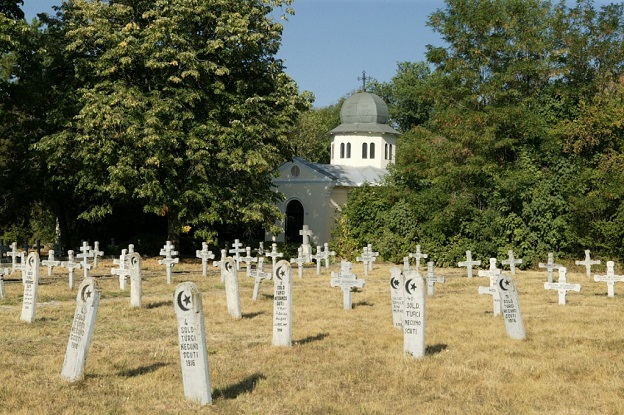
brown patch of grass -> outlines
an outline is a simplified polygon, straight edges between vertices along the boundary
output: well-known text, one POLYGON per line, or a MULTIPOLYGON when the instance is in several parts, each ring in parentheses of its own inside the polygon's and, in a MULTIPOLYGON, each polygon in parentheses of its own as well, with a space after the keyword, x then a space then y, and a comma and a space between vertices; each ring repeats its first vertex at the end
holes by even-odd
MULTIPOLYGON (((624 414, 624 364, 621 355, 624 348, 624 293, 607 299, 605 284, 592 282, 580 273, 569 273, 568 281, 582 283, 581 293, 570 292, 567 306, 557 305, 557 292, 544 290, 545 272, 520 272, 516 279, 528 338, 524 342, 507 338, 502 319, 493 317, 490 296, 478 296, 477 287, 488 283, 486 278, 467 279, 461 270, 438 270, 448 281, 437 286, 435 297, 427 297, 427 354, 423 360, 403 358, 403 334, 392 325, 389 289, 389 264, 377 264, 363 289, 353 294, 354 309, 342 310, 342 291, 329 286, 329 271, 317 277, 314 268, 307 268, 301 281, 294 272, 293 347, 285 348, 272 347, 272 282, 264 282, 257 302, 252 301, 253 279, 240 274, 242 320, 232 319, 227 312, 224 288, 216 271, 202 278, 198 262, 185 261, 174 268, 174 285, 167 286, 164 268, 153 259, 144 260, 143 308, 130 308, 129 291, 120 292, 117 279, 110 276, 111 261, 104 261, 94 273, 103 291, 84 381, 71 384, 59 377, 75 306, 75 292, 68 289, 66 275, 56 270, 51 278, 43 272, 35 324, 20 322, 22 285, 13 275, 6 285, 6 299, 0 303, 0 413, 22 414, 143 413, 166 414, 206 413, 225 414, 365 414, 415 413, 424 414, 624 414), (202 407, 184 399, 172 297, 176 283, 193 280, 202 291, 214 405, 202 407)), ((361 264, 354 269, 361 277, 361 264)))

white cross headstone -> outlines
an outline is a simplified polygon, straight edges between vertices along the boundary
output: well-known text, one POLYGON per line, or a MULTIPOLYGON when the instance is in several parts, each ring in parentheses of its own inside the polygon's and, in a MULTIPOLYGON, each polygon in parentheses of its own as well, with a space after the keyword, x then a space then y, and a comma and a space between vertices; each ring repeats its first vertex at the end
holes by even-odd
POLYGON ((142 301, 142 281, 141 262, 142 262, 140 254, 136 252, 129 255, 128 259, 130 266, 130 294, 131 306, 137 308, 141 307, 142 301))
POLYGON ((363 248, 363 250, 362 254, 360 257, 356 257, 356 261, 361 262, 363 263, 364 269, 364 275, 368 277, 368 272, 370 268, 369 263, 373 260, 374 256, 372 254, 369 250, 368 246, 367 246, 363 248))
POLYGON ((495 285, 501 272, 501 270, 497 268, 497 258, 490 258, 490 266, 489 270, 485 271, 481 270, 478 271, 478 276, 483 277, 489 277, 490 283, 488 287, 484 287, 482 286, 478 287, 478 293, 483 294, 492 295, 493 299, 493 315, 498 317, 501 313, 501 309, 500 296, 498 291, 495 285))
POLYGON ((328 270, 330 266, 330 256, 335 256, 336 254, 336 252, 334 251, 330 251, 329 248, 329 244, 324 242, 323 258, 325 261, 325 266, 328 270))
POLYGON ((404 302, 403 298, 404 290, 404 278, 400 268, 396 267, 392 267, 390 270, 391 275, 390 280, 390 288, 393 323, 394 327, 401 330, 403 326, 404 302))
POLYGON ((202 242, 202 249, 200 250, 196 250, 196 257, 201 259, 202 263, 202 276, 207 276, 207 271, 208 261, 215 258, 214 253, 213 255, 212 251, 208 250, 208 245, 206 242, 202 242))
POLYGON ((298 267, 298 273, 299 279, 302 279, 303 273, 303 266, 306 261, 303 255, 303 248, 299 246, 298 251, 298 257, 296 258, 291 258, 290 261, 292 264, 297 263, 298 267))
POLYGON ((548 259, 547 263, 540 263, 538 264, 538 268, 547 269, 548 273, 548 282, 551 283, 553 282, 553 271, 562 267, 562 265, 554 263, 554 257, 553 253, 548 253, 548 259))
POLYGON ((445 283, 445 277, 435 275, 434 270, 434 262, 428 262, 428 273, 426 278, 428 290, 427 295, 432 296, 435 294, 435 283, 445 283))
POLYGON ((473 267, 475 266, 479 266, 481 265, 481 261, 473 261, 472 258, 471 251, 469 250, 467 251, 466 252, 466 261, 460 262, 458 263, 458 267, 467 267, 467 274, 468 278, 472 278, 473 276, 473 267))
POLYGON ((54 250, 49 250, 48 255, 48 259, 46 260, 42 260, 40 265, 47 266, 48 270, 47 275, 50 276, 52 275, 52 270, 55 266, 59 266, 61 262, 62 261, 59 261, 55 260, 55 255, 54 250))
POLYGON ((161 265, 165 265, 166 269, 167 279, 167 284, 170 285, 172 284, 172 268, 175 264, 179 263, 179 258, 173 258, 179 254, 175 251, 175 247, 170 241, 166 241, 165 245, 160 251, 159 255, 166 257, 157 262, 161 265))
POLYGON ((67 346, 61 373, 62 377, 71 382, 77 381, 83 379, 85 366, 94 330, 99 303, 101 295, 101 291, 95 279, 86 277, 80 285, 78 291, 76 299, 76 308, 67 346))
POLYGON ((225 289, 228 312, 231 316, 237 319, 242 318, 240 302, 238 277, 235 260, 231 257, 226 257, 224 264, 225 289))
POLYGON ((237 271, 240 271, 241 266, 240 268, 241 260, 240 253, 246 252, 244 248, 242 248, 243 244, 238 240, 240 239, 235 239, 234 244, 233 242, 232 247, 233 248, 228 251, 230 254, 234 254, 233 259, 234 259, 236 263, 236 267, 237 271))
POLYGON ((23 279, 24 286, 23 303, 22 307, 21 320, 32 324, 35 320, 37 298, 38 288, 40 263, 38 254, 36 252, 32 252, 27 257, 25 265, 25 271, 23 279))
MULTIPOLYGON (((277 244, 273 242, 272 247, 272 251, 269 253, 265 253, 266 258, 267 257, 271 257, 272 259, 272 271, 274 274, 277 260, 277 258, 283 257, 283 253, 281 253, 277 252, 277 244)), ((307 258, 307 262, 310 262, 310 259, 307 258)), ((305 254, 305 249, 304 252, 305 254)))
POLYGON ((265 253, 264 246, 263 242, 259 242, 259 246, 258 248, 254 248, 254 250, 259 257, 265 256, 264 255, 265 253))
POLYGON ((246 276, 249 277, 252 275, 252 263, 258 261, 257 257, 251 255, 251 249, 250 247, 246 247, 245 252, 246 250, 246 255, 247 256, 239 258, 246 264, 246 276))
POLYGON ((114 265, 119 265, 119 268, 111 268, 111 275, 117 275, 119 278, 120 289, 125 290, 127 285, 126 283, 126 279, 131 273, 129 266, 129 262, 127 258, 127 249, 123 249, 119 258, 113 260, 114 265))
POLYGON ((421 246, 417 245, 415 253, 410 253, 408 254, 409 258, 415 258, 416 264, 416 271, 420 271, 420 260, 428 258, 428 254, 423 254, 421 251, 421 246))
POLYGON ((27 267, 26 257, 28 253, 25 251, 20 251, 19 254, 20 260, 18 264, 16 264, 15 269, 16 271, 20 271, 22 279, 23 284, 24 283, 27 267))
POLYGON ((95 240, 94 245, 92 252, 93 256, 93 268, 97 268, 98 267, 99 257, 103 257, 104 253, 104 252, 99 250, 99 242, 95 240))
POLYGON ((515 259, 514 255, 513 250, 508 250, 508 259, 506 260, 501 261, 501 264, 505 265, 509 265, 512 276, 516 276, 516 265, 518 264, 522 264, 524 260, 520 259, 515 259))
POLYGON ((374 263, 379 255, 380 255, 379 252, 374 251, 371 243, 367 245, 368 251, 371 257, 369 261, 369 271, 372 271, 373 269, 373 261, 374 263))
POLYGON ((567 283, 566 272, 567 274, 567 269, 564 267, 559 267, 558 269, 559 277, 558 282, 554 283, 548 282, 544 283, 544 288, 547 289, 558 290, 558 302, 561 306, 566 304, 566 296, 568 291, 580 292, 581 288, 581 284, 575 284, 567 283))
POLYGON ((78 262, 74 262, 75 258, 73 250, 68 250, 68 260, 61 262, 61 266, 68 269, 69 283, 69 290, 73 290, 75 282, 74 274, 74 270, 82 268, 82 264, 78 262))
POLYGON ((92 251, 91 253, 91 248, 86 241, 83 241, 83 245, 80 248, 81 253, 76 255, 76 258, 83 260, 81 264, 83 269, 84 274, 83 277, 88 279, 89 270, 91 269, 92 265, 88 263, 88 258, 94 257, 92 251))
POLYGON ((277 264, 273 274, 274 284, 274 302, 273 325, 273 332, 272 345, 290 347, 292 343, 292 269, 289 262, 285 260, 280 260, 277 264))
POLYGON ((509 337, 516 339, 522 340, 526 338, 522 315, 518 299, 518 292, 512 278, 503 274, 500 274, 497 280, 496 287, 498 289, 501 302, 502 312, 505 323, 506 330, 509 337))
POLYGON ((225 259, 227 258, 227 250, 222 248, 221 253, 221 257, 220 261, 213 261, 213 266, 221 268, 220 269, 220 274, 221 282, 223 283, 225 279, 224 275, 225 271, 224 267, 225 263, 225 259))
POLYGON ((197 402, 202 405, 208 404, 212 402, 208 355, 207 350, 203 307, 201 294, 193 282, 184 282, 177 286, 174 295, 174 306, 178 330, 178 340, 184 391, 185 397, 189 400, 197 402))
POLYGON ((599 260, 591 260, 590 254, 590 250, 585 250, 585 260, 583 261, 575 261, 576 266, 577 265, 584 265, 586 268, 586 276, 589 278, 591 275, 591 266, 600 264, 602 262, 599 260))
POLYGON ((254 288, 252 298, 252 300, 256 301, 258 297, 260 286, 263 280, 267 279, 270 280, 272 276, 272 273, 267 273, 263 271, 264 263, 264 258, 259 256, 257 263, 255 274, 251 276, 255 279, 254 288))
POLYGON ((18 243, 14 242, 11 245, 11 251, 7 252, 7 256, 11 256, 12 258, 12 272, 16 271, 17 259, 18 255, 19 257, 20 255, 19 251, 17 251, 17 244, 18 243))
POLYGON ((316 263, 317 276, 318 275, 320 275, 321 265, 323 257, 322 251, 321 250, 321 246, 317 246, 316 250, 316 254, 311 256, 311 260, 312 258, 316 263))
POLYGON ((425 344, 425 314, 426 308, 425 285, 424 280, 417 271, 409 271, 405 277, 405 283, 403 284, 404 314, 403 321, 404 343, 404 356, 409 356, 415 358, 424 358, 426 349, 425 344))
POLYGON ((606 282, 608 289, 608 297, 614 297, 614 286, 615 282, 624 282, 624 275, 616 275, 614 269, 614 261, 607 261, 607 275, 600 275, 594 274, 594 281, 599 282, 606 282))
POLYGON ((404 271, 406 273, 410 271, 410 257, 408 256, 404 257, 403 258, 403 273, 404 271))
POLYGON ((337 274, 333 272, 331 274, 332 277, 330 283, 331 287, 340 287, 343 292, 343 308, 346 310, 352 310, 352 288, 356 287, 361 288, 365 286, 365 280, 361 280, 352 274, 352 263, 345 261, 341 261, 341 271, 337 274))
POLYGON ((312 235, 312 231, 309 229, 308 225, 303 225, 303 229, 298 232, 302 237, 302 246, 304 257, 306 258, 306 262, 311 262, 312 249, 310 243, 310 236, 312 235))

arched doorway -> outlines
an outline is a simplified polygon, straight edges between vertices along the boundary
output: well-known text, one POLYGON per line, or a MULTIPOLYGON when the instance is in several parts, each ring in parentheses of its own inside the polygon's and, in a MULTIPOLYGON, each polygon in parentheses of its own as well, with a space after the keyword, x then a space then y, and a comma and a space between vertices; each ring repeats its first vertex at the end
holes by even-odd
POLYGON ((302 243, 303 239, 299 232, 303 228, 304 220, 304 209, 302 203, 297 200, 292 200, 287 204, 286 211, 285 238, 285 242, 296 243, 302 243))

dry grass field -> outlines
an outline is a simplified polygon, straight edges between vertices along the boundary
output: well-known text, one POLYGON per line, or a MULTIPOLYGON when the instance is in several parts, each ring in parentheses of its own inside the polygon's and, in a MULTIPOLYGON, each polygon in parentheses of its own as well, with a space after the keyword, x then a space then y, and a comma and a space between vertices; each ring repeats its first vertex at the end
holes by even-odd
MULTIPOLYGON (((272 347, 272 282, 263 283, 259 300, 251 301, 253 280, 240 273, 242 320, 233 320, 227 313, 224 287, 216 270, 202 278, 200 263, 188 260, 174 267, 174 285, 167 286, 164 268, 153 259, 143 260, 143 308, 130 308, 129 291, 120 292, 118 280, 110 276, 111 260, 104 261, 94 272, 103 291, 84 381, 71 384, 59 377, 74 313, 76 292, 68 289, 66 273, 58 268, 50 278, 42 267, 35 324, 20 322, 22 286, 16 273, 7 278, 6 299, 0 302, 0 414, 394 414, 624 414, 624 285, 616 284, 616 297, 606 298, 607 284, 590 281, 579 268, 572 267, 567 282, 583 284, 580 293, 569 292, 567 305, 559 306, 557 292, 543 290, 546 272, 520 272, 516 277, 527 335, 524 342, 507 338, 502 317, 493 317, 491 296, 477 294, 477 286, 488 284, 488 278, 465 278, 465 270, 443 269, 435 272, 447 277, 446 283, 437 285, 435 297, 427 297, 427 356, 419 361, 403 357, 403 334, 392 326, 389 288, 390 264, 375 264, 375 270, 366 279, 366 286, 353 295, 354 310, 342 310, 342 291, 329 285, 330 275, 325 269, 319 277, 312 267, 306 269, 302 280, 293 271, 293 347, 287 348, 272 347), (177 282, 195 281, 203 296, 213 400, 213 405, 202 407, 184 398, 172 296, 177 282)), ((363 279, 362 264, 354 264, 354 272, 363 279)))

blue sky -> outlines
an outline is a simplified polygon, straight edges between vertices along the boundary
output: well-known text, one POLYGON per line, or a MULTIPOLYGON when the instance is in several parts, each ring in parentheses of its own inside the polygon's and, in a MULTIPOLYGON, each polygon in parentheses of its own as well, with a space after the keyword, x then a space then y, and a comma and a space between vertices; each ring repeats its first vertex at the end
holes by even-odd
MULTIPOLYGON (((443 0, 295 0, 293 7, 296 14, 284 23, 283 42, 278 57, 285 61, 286 71, 297 83, 301 91, 310 90, 316 97, 315 106, 321 107, 336 103, 342 97, 359 88, 361 83, 357 78, 362 76, 362 71, 381 82, 389 81, 396 72, 398 62, 424 60, 425 44, 440 44, 439 38, 425 24, 428 15, 444 4, 443 0)), ((60 4, 62 0, 24 0, 23 9, 28 20, 41 12, 52 12, 52 6, 60 4)), ((278 19, 280 13, 274 13, 278 19)))

